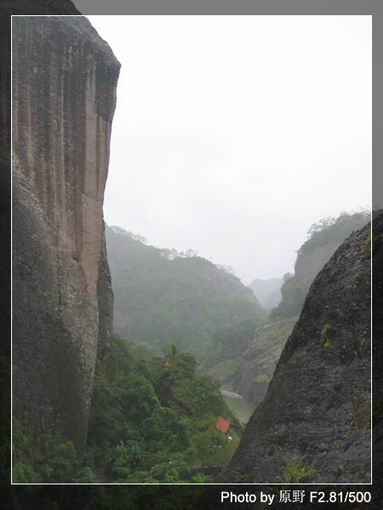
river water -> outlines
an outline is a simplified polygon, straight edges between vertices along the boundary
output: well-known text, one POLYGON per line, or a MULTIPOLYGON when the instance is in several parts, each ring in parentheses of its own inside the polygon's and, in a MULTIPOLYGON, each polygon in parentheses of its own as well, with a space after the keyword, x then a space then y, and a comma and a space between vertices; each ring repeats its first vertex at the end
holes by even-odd
POLYGON ((246 400, 240 395, 236 393, 222 389, 221 391, 227 403, 237 416, 242 424, 246 424, 249 420, 255 408, 254 404, 246 400))

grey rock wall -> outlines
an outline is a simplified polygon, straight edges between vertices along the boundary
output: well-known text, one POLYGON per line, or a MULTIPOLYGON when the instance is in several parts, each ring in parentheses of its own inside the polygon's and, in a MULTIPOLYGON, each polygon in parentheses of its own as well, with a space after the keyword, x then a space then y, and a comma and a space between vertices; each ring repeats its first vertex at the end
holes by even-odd
MULTIPOLYGON (((354 483, 370 481, 370 383, 371 358, 370 339, 371 302, 370 297, 370 244, 369 225, 349 237, 335 253, 315 279, 306 298, 301 315, 285 346, 264 399, 256 409, 245 430, 226 476, 227 481, 256 482, 303 482, 354 483)), ((375 231, 374 235, 381 236, 382 232, 375 231)), ((377 225, 382 226, 381 220, 377 225)))
POLYGON ((112 320, 112 294, 106 257, 102 206, 108 168, 110 135, 116 99, 116 87, 120 66, 110 49, 84 17, 20 17, 13 20, 13 365, 13 415, 34 431, 56 429, 82 449, 86 440, 89 405, 98 343, 110 335, 112 320))

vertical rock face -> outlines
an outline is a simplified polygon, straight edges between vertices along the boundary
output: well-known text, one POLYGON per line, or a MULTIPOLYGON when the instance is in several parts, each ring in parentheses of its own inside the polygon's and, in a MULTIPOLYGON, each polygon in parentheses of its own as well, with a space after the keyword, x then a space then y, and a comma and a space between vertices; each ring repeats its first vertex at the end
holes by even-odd
POLYGON ((120 67, 112 52, 84 17, 21 17, 13 19, 13 328, 13 414, 33 430, 57 429, 81 449, 86 439, 88 412, 98 341, 102 342, 110 333, 112 322, 112 297, 109 272, 106 256, 102 206, 108 166, 111 129, 116 97, 115 91, 120 67))
MULTIPOLYGON (((305 302, 302 313, 282 353, 265 398, 257 408, 247 426, 227 474, 227 481, 258 482, 370 482, 370 316, 370 227, 366 226, 349 237, 335 253, 313 282, 305 302)), ((376 227, 382 229, 381 218, 376 227)), ((375 231, 374 235, 381 236, 382 232, 375 231)))

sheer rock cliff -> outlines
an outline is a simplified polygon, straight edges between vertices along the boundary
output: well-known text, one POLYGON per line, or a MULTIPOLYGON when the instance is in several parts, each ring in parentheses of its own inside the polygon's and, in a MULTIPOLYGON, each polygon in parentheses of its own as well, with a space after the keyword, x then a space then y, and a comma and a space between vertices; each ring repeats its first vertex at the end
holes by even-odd
MULTIPOLYGON (((120 65, 107 45, 84 17, 15 17, 13 23, 13 316, 13 415, 32 431, 57 430, 81 450, 86 442, 88 414, 98 343, 105 349, 112 326, 112 312, 113 300, 105 246, 103 215, 103 198, 108 169, 110 136, 116 99, 116 88, 120 65)), ((78 14, 70 2, 62 2, 59 11, 67 13, 78 14)))
MULTIPOLYGON (((232 460, 226 477, 226 481, 249 482, 320 482, 337 483, 370 481, 370 353, 370 308, 371 304, 370 295, 370 225, 354 233, 344 242, 317 276, 310 288, 300 317, 285 346, 264 399, 257 408, 246 427, 239 446, 232 460)), ((374 236, 383 234, 375 229, 374 236)))

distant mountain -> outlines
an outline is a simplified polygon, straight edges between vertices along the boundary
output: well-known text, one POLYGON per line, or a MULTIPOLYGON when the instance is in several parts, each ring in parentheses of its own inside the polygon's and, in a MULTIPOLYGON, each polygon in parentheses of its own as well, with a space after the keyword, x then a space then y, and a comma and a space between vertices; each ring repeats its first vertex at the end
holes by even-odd
POLYGON ((243 285, 236 276, 189 251, 185 254, 148 245, 143 237, 127 232, 118 227, 106 227, 106 237, 108 256, 111 271, 115 305, 114 322, 115 332, 129 339, 147 344, 156 352, 160 352, 168 342, 177 342, 181 348, 194 354, 199 361, 205 360, 213 346, 221 348, 219 332, 236 324, 251 323, 254 329, 262 319, 263 315, 262 307, 249 288, 243 285))
POLYGON ((370 213, 365 211, 352 214, 342 213, 338 218, 328 217, 311 226, 308 232, 308 238, 298 251, 295 266, 295 275, 285 275, 283 284, 281 289, 282 299, 278 306, 271 313, 271 318, 283 318, 297 316, 301 310, 306 296, 311 284, 318 273, 329 260, 335 251, 352 232, 358 230, 368 222, 370 218, 370 213))
POLYGON ((279 303, 282 297, 281 291, 280 290, 282 286, 283 282, 283 278, 272 278, 270 279, 257 279, 253 280, 249 286, 257 298, 265 309, 271 309, 276 307, 279 303))
MULTIPOLYGON (((352 231, 359 228, 367 223, 369 219, 369 213, 364 212, 353 214, 343 214, 336 218, 327 218, 313 225, 309 231, 307 240, 298 251, 297 259, 295 267, 295 275, 288 274, 284 276, 282 290, 283 300, 271 313, 267 322, 257 327, 246 348, 234 358, 220 362, 217 366, 209 369, 211 375, 221 380, 234 391, 239 393, 246 399, 256 404, 262 400, 265 394, 281 352, 288 338, 299 315, 304 300, 310 286, 317 273, 326 263, 332 254, 342 242, 352 231)), ((262 285, 258 284, 257 288, 262 290, 262 285)), ((261 279, 253 282, 262 282, 261 279)), ((261 298, 260 292, 256 295, 261 298)))
MULTIPOLYGON (((303 310, 284 347, 266 394, 249 421, 225 477, 228 482, 257 483, 357 483, 369 483, 371 474, 371 348, 370 344, 371 308, 371 236, 369 224, 348 237, 315 278, 305 300, 303 310)), ((376 217, 373 239, 383 238, 383 214, 376 217)), ((374 249, 374 258, 380 268, 382 263, 382 244, 378 242, 374 249)))

